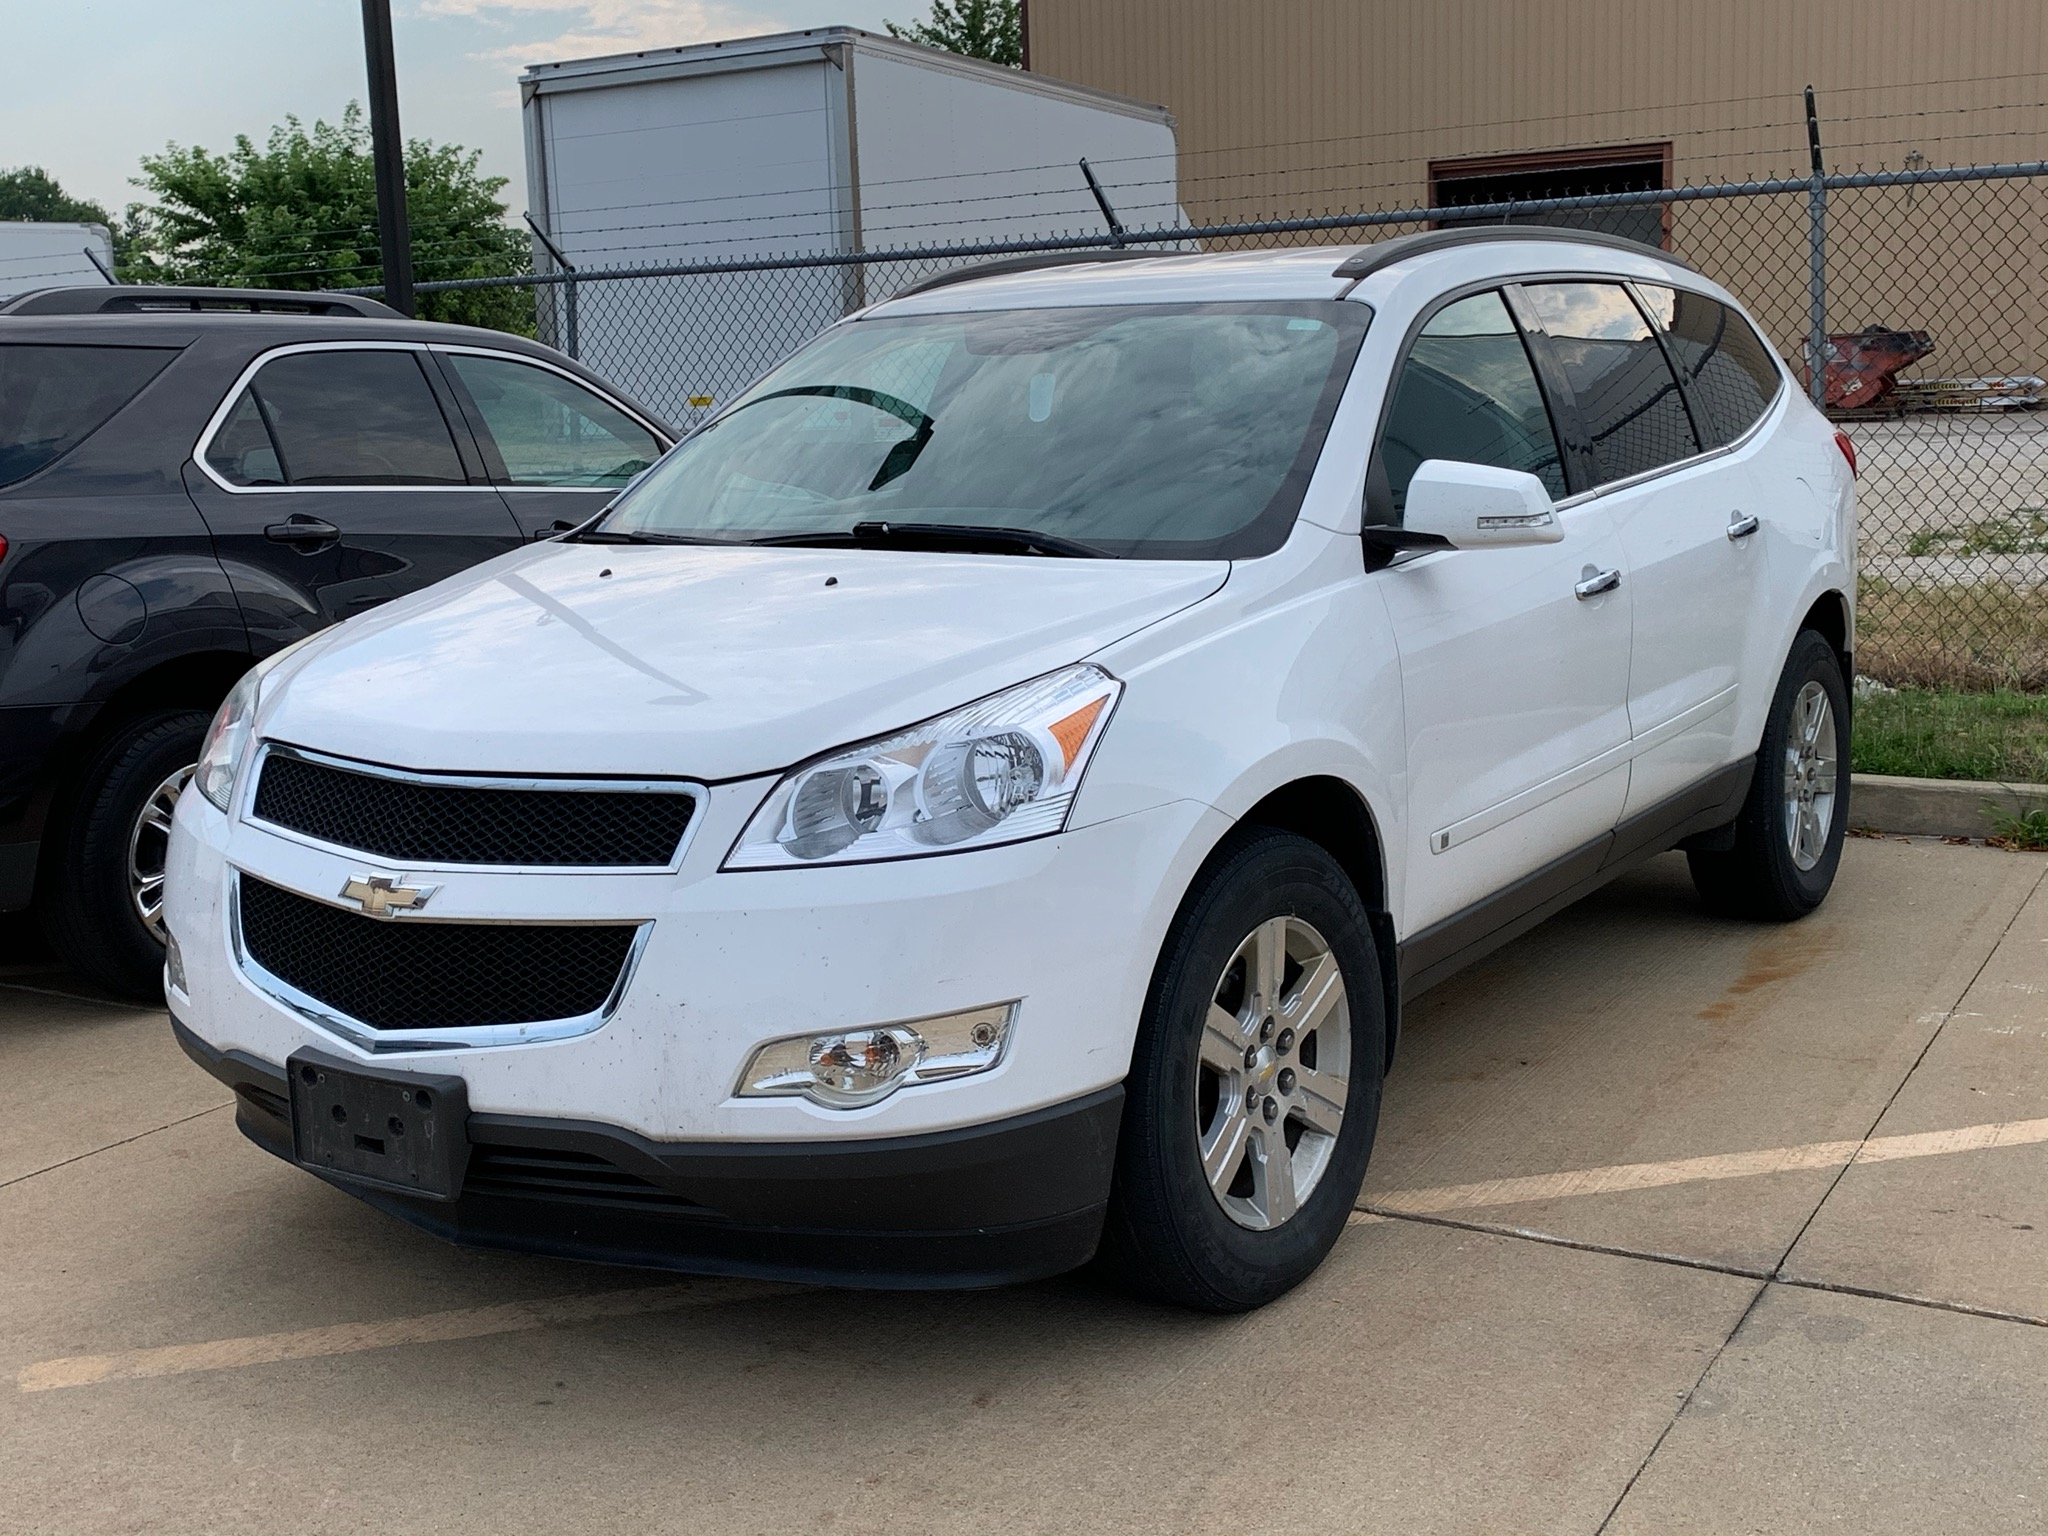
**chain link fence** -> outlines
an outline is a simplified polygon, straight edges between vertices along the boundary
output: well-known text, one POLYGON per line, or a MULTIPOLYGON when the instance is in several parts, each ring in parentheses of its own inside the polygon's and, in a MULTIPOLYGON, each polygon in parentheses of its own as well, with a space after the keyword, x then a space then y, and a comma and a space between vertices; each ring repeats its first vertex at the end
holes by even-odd
POLYGON ((1222 225, 1124 230, 999 243, 814 254, 419 285, 433 291, 494 286, 530 286, 537 332, 685 428, 697 423, 805 340, 841 316, 942 271, 1003 256, 1126 246, 1159 251, 1209 251, 1357 243, 1452 223, 1511 222, 1661 232, 1666 247, 1730 289, 1753 311, 1798 377, 1853 439, 1860 465, 1859 671, 1890 684, 2048 691, 2048 385, 2048 274, 2042 257, 2048 163, 1785 179, 1454 208, 1420 208, 1222 225))

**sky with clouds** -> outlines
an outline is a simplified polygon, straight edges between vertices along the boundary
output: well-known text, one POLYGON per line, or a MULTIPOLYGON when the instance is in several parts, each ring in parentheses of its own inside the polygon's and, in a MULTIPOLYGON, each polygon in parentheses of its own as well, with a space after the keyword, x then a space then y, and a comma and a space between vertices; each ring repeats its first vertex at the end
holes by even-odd
MULTIPOLYGON (((334 120, 348 101, 366 98, 359 0, 66 0, 9 7, 0 105, 0 168, 41 164, 71 192, 118 210, 139 195, 129 183, 141 156, 173 142, 224 151, 238 132, 259 140, 288 114, 334 120)), ((397 0, 393 0, 401 120, 406 134, 481 149, 486 171, 509 178, 505 196, 515 211, 523 206, 525 181, 516 78, 526 64, 820 26, 851 25, 880 31, 884 18, 909 21, 927 13, 925 0, 397 0)))

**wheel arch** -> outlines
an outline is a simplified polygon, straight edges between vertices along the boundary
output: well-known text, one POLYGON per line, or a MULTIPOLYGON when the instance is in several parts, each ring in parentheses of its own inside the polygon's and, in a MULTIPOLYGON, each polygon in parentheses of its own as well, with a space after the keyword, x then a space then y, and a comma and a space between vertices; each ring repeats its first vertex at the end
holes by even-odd
POLYGON ((1819 595, 1807 609, 1797 628, 1814 630, 1828 640, 1841 664, 1845 682, 1853 682, 1853 623, 1848 598, 1841 591, 1830 588, 1819 595))
POLYGON ((1386 1064, 1391 1067, 1400 1031, 1399 957, 1388 897, 1386 846, 1370 804, 1354 785, 1333 775, 1317 774, 1293 780, 1266 793, 1243 813, 1236 825, 1269 827, 1299 835, 1323 848, 1343 869, 1366 908, 1380 962, 1382 995, 1386 1021, 1386 1064))

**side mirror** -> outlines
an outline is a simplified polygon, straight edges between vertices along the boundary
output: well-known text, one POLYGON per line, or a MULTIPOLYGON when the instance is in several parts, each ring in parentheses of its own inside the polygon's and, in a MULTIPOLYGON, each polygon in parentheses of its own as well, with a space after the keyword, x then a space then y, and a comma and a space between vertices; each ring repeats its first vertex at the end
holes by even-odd
POLYGON ((1402 531, 1456 549, 1518 547, 1561 542, 1565 533, 1543 481, 1527 472, 1471 463, 1433 459, 1420 464, 1408 486, 1402 531))

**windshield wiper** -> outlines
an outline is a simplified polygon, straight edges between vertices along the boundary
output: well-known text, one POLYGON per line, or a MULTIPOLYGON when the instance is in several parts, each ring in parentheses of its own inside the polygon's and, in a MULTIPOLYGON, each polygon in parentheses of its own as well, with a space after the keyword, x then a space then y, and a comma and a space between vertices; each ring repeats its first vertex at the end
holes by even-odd
POLYGON ((1108 551, 1081 541, 1022 527, 914 522, 867 521, 855 523, 851 529, 768 536, 750 541, 755 545, 882 548, 914 548, 945 552, 1035 554, 1073 558, 1117 558, 1108 551))
POLYGON ((584 528, 563 534, 563 542, 584 542, 602 544, 674 544, 693 545, 736 544, 737 541, 717 540, 685 535, 660 533, 638 530, 616 530, 600 528, 584 528))

